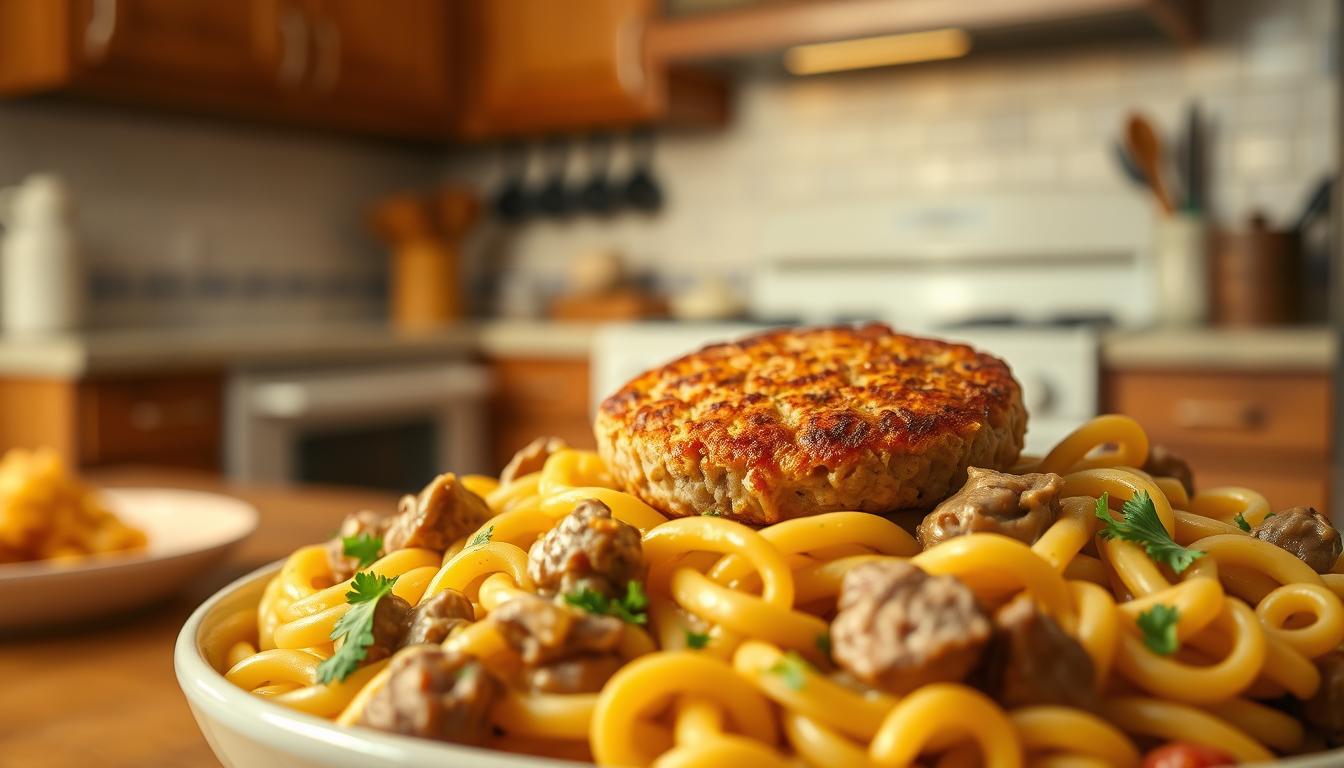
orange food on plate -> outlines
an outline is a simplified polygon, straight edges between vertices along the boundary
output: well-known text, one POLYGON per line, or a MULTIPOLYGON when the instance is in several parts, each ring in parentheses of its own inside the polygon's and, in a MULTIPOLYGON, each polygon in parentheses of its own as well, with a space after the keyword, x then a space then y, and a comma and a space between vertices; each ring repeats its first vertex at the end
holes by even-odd
POLYGON ((144 532, 123 522, 109 510, 99 496, 68 471, 60 457, 49 449, 33 451, 13 449, 0 458, 0 563, 67 558, 138 549, 146 545, 144 532))

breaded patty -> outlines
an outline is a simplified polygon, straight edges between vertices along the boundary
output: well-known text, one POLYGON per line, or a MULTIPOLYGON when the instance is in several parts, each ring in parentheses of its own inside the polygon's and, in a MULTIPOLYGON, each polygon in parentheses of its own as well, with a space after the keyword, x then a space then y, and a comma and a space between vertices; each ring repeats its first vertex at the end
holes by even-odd
POLYGON ((862 326, 774 331, 706 348, 638 376, 601 404, 595 426, 599 450, 615 476, 632 492, 656 508, 674 516, 719 515, 757 526, 828 511, 857 510, 879 513, 931 507, 965 481, 967 466, 1007 469, 1018 458, 1027 422, 1019 387, 1005 362, 966 346, 897 334, 883 324, 862 326))

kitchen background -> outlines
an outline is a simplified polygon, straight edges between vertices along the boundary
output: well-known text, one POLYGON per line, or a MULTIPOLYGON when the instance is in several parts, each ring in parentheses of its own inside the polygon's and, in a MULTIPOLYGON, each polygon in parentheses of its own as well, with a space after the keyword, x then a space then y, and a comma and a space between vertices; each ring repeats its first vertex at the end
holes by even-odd
MULTIPOLYGON (((0 343, 0 446, 51 443, 84 467, 128 462, 182 464, 261 481, 350 481, 412 489, 437 466, 495 469, 532 434, 553 433, 587 444, 591 402, 638 368, 759 321, 876 318, 977 342, 1008 357, 1028 391, 1035 449, 1100 410, 1130 411, 1218 481, 1265 487, 1274 503, 1327 503, 1332 463, 1336 343, 1322 299, 1334 255, 1318 226, 1303 229, 1300 269, 1279 238, 1246 236, 1213 247, 1208 309, 1191 277, 1176 275, 1177 308, 1152 289, 1166 261, 1190 260, 1191 241, 1120 164, 1130 114, 1147 116, 1172 154, 1185 140, 1191 106, 1198 109, 1203 221, 1237 232, 1258 211, 1273 231, 1293 227, 1339 163, 1338 5, 1328 0, 1193 2, 990 2, 975 10, 913 0, 696 4, 593 0, 562 19, 545 2, 407 2, 399 22, 372 21, 356 4, 241 3, 234 13, 203 2, 58 2, 57 30, 77 30, 52 71, 25 79, 26 51, 1 48, 0 187, 43 172, 59 175, 74 204, 83 316, 81 328, 9 334, 0 343), (789 45, 947 27, 971 30, 967 57, 810 77, 785 73, 780 55, 789 45), (247 58, 283 84, 273 93, 222 63, 247 58), (278 37, 228 47, 273 12, 278 37), (612 213, 557 209, 599 206, 613 194, 631 202, 612 213), (594 179, 609 196, 578 202, 594 179)), ((50 22, 34 0, 0 0, 0 29, 50 22)))

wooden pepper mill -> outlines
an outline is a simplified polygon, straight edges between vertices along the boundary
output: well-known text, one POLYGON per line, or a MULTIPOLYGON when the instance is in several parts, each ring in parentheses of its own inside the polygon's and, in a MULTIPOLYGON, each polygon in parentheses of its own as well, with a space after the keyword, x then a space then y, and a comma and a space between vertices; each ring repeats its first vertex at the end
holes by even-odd
POLYGON ((464 313, 461 267, 462 242, 479 214, 479 201, 470 191, 459 188, 445 188, 428 197, 409 194, 389 198, 374 206, 371 215, 371 227, 392 249, 390 276, 390 318, 394 327, 417 330, 443 326, 461 319, 464 313))

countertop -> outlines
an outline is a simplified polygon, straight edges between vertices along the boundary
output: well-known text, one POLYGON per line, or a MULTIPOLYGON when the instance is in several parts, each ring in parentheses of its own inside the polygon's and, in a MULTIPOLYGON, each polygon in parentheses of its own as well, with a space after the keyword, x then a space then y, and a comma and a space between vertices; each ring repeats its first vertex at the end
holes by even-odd
POLYGON ((317 327, 175 328, 95 331, 44 337, 0 337, 0 375, 69 378, 108 373, 214 368, 233 366, 303 366, 355 362, 364 363, 469 356, 586 358, 596 324, 517 321, 468 322, 438 330, 411 332, 370 324, 339 324, 317 327))
POLYGON ((1334 367, 1337 356, 1337 336, 1329 327, 1320 327, 1245 329, 1158 329, 1142 331, 1113 331, 1103 335, 1101 349, 1103 366, 1110 369, 1179 369, 1328 371, 1334 367))
MULTIPOLYGON (((370 324, 296 328, 180 328, 102 331, 42 338, 0 338, 0 375, 69 378, 110 373, 232 367, 270 367, 397 361, 473 356, 587 359, 598 324, 532 321, 473 321, 436 331, 408 332, 370 324)), ((1336 360, 1336 337, 1327 326, 1277 329, 1168 329, 1107 331, 1101 335, 1100 355, 1104 367, 1122 369, 1331 370, 1336 360)))
POLYGON ((347 512, 363 508, 392 509, 394 497, 366 491, 337 489, 283 489, 230 486, 209 475, 162 470, 121 470, 88 473, 88 480, 102 486, 166 486, 227 493, 253 503, 261 513, 258 529, 223 566, 194 580, 180 596, 158 606, 118 618, 14 637, 0 637, 0 680, 4 680, 0 704, 0 764, 41 768, 172 766, 176 768, 218 768, 218 764, 196 725, 173 672, 172 651, 177 632, 195 606, 228 582, 264 564, 278 560, 300 546, 326 538, 347 512))

